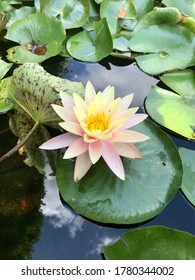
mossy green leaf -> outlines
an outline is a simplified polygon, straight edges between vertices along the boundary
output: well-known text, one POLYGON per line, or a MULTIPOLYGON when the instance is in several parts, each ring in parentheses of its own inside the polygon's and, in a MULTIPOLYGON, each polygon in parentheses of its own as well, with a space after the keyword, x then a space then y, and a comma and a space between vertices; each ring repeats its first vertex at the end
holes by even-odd
POLYGON ((195 237, 192 235, 186 232, 161 226, 152 226, 129 231, 123 234, 123 239, 119 239, 112 245, 103 247, 103 251, 104 255, 107 260, 195 260, 195 237))
POLYGON ((193 206, 195 206, 195 159, 195 151, 184 148, 179 148, 180 158, 181 156, 183 167, 183 177, 181 187, 182 191, 193 206))
POLYGON ((34 122, 37 122, 54 127, 58 127, 57 123, 61 120, 52 108, 51 104, 61 104, 59 96, 59 91, 64 91, 72 95, 74 91, 79 94, 83 94, 84 90, 83 85, 80 83, 67 80, 56 77, 46 72, 42 67, 37 64, 32 63, 28 63, 21 66, 14 71, 11 82, 9 92, 10 97, 14 100, 18 107, 28 114, 34 122))
POLYGON ((152 87, 150 92, 146 99, 145 105, 147 113, 151 116, 150 117, 162 126, 168 129, 189 139, 195 139, 195 133, 194 129, 195 125, 195 113, 194 115, 195 107, 195 78, 194 71, 190 70, 185 70, 181 71, 177 71, 172 73, 164 74, 160 79, 167 84, 171 89, 175 90, 178 94, 168 90, 163 89, 157 86, 152 87))
POLYGON ((133 160, 125 158, 123 160, 126 177, 124 182, 113 174, 102 159, 90 169, 88 173, 76 184, 73 179, 74 161, 63 159, 63 152, 59 153, 56 170, 56 177, 59 190, 65 202, 69 204, 73 209, 82 215, 93 220, 104 223, 127 224, 139 223, 147 220, 155 216, 160 213, 175 195, 180 186, 182 177, 182 166, 178 151, 170 138, 162 130, 152 123, 146 121, 136 126, 134 130, 145 134, 149 136, 150 140, 137 144, 138 148, 144 156, 144 160, 133 160))

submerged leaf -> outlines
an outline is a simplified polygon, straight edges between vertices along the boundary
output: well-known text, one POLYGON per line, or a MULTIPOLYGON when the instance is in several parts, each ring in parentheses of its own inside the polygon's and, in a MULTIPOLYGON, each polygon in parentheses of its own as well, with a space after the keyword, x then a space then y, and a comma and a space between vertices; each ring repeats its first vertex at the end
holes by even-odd
POLYGON ((130 231, 123 234, 123 239, 120 239, 110 246, 104 246, 103 251, 104 255, 107 260, 195 260, 195 237, 192 235, 186 232, 161 226, 151 226, 130 231))

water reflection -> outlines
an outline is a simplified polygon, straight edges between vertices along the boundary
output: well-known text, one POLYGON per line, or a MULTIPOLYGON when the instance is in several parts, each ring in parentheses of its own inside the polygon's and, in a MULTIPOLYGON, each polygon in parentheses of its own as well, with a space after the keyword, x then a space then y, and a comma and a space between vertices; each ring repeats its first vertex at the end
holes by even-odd
POLYGON ((60 201, 59 191, 58 191, 56 183, 55 177, 48 175, 52 172, 51 171, 49 166, 46 166, 45 188, 46 194, 43 200, 43 204, 41 208, 42 212, 45 217, 49 218, 49 222, 54 228, 58 228, 67 227, 68 229, 70 238, 75 238, 76 235, 78 231, 83 231, 84 219, 77 215, 67 208, 63 207, 63 206, 60 201))
POLYGON ((65 60, 57 64, 55 69, 51 66, 46 66, 46 69, 51 73, 56 75, 56 69, 57 67, 57 75, 63 78, 81 82, 85 85, 90 80, 94 86, 97 91, 102 90, 109 85, 114 86, 116 91, 116 97, 125 95, 130 93, 134 93, 135 95, 132 105, 135 106, 142 106, 145 98, 149 92, 152 85, 157 85, 158 80, 142 72, 138 68, 135 64, 126 65, 122 67, 112 64, 112 62, 108 62, 110 66, 110 71, 100 64, 96 63, 85 63, 76 61, 69 59, 70 60, 65 60))

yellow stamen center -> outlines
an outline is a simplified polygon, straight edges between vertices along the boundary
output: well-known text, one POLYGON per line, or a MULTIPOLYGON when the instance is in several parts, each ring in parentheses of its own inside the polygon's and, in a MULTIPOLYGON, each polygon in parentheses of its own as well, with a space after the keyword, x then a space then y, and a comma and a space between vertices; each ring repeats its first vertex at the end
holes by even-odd
POLYGON ((103 112, 102 114, 90 115, 89 114, 87 124, 87 128, 89 131, 98 130, 105 131, 108 127, 109 126, 110 118, 105 116, 105 115, 103 112))

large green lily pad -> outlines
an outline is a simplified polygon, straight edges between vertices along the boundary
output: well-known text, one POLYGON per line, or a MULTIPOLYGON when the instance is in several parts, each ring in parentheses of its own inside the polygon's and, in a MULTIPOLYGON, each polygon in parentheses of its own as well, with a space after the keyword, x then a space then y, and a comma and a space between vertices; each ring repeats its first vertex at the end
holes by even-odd
POLYGON ((180 157, 181 157, 183 165, 183 177, 182 181, 181 188, 183 192, 192 205, 195 206, 195 151, 184 148, 179 148, 180 157))
POLYGON ((93 32, 91 35, 85 30, 82 31, 73 36, 68 40, 67 45, 67 49, 71 56, 79 60, 92 62, 96 62, 102 60, 102 59, 110 54, 113 48, 112 39, 106 20, 105 21, 105 18, 101 20, 93 23, 93 32))
POLYGON ((138 56, 137 55, 136 60, 140 68, 144 71, 148 73, 153 75, 161 73, 169 70, 180 69, 184 69, 195 64, 195 43, 194 34, 186 28, 179 25, 161 24, 159 25, 155 25, 149 26, 140 30, 135 33, 133 37, 130 41, 130 48, 132 51, 144 53, 146 54, 138 56))
POLYGON ((123 160, 126 176, 125 181, 118 179, 110 170, 105 163, 101 160, 91 168, 87 174, 78 183, 74 183, 73 176, 74 162, 70 160, 64 160, 62 153, 59 153, 57 164, 57 172, 56 177, 59 190, 65 202, 69 204, 73 209, 82 215, 93 220, 104 223, 129 224, 137 223, 145 221, 159 214, 172 199, 180 186, 182 177, 182 164, 177 149, 172 141, 162 130, 152 123, 146 121, 136 126, 134 130, 141 132, 149 136, 150 140, 138 144, 137 146, 144 156, 144 160, 132 160, 125 158, 123 160))
POLYGON ((184 13, 187 15, 191 16, 195 18, 195 2, 192 0, 164 0, 161 2, 167 6, 170 6, 175 7, 179 9, 184 13))
POLYGON ((21 66, 14 71, 11 82, 9 91, 9 95, 14 101, 18 107, 30 116, 33 121, 36 122, 54 127, 58 127, 57 123, 61 120, 52 108, 51 104, 61 104, 59 93, 60 91, 64 91, 71 95, 74 91, 79 94, 83 94, 84 90, 83 85, 80 83, 67 80, 56 77, 46 72, 42 67, 37 64, 32 63, 28 63, 21 66))
POLYGON ((104 246, 103 251, 105 258, 109 260, 195 260, 195 237, 188 233, 182 231, 161 226, 150 226, 152 227, 147 227, 130 231, 123 234, 123 239, 120 239, 110 246, 104 246))
POLYGON ((89 6, 89 1, 87 0, 68 0, 64 1, 54 0, 50 0, 44 1, 46 0, 40 0, 40 11, 43 13, 51 15, 58 18, 62 23, 65 29, 69 29, 76 28, 83 26, 86 22, 89 16, 90 7, 89 6))
POLYGON ((195 75, 193 70, 186 70, 181 71, 177 71, 170 73, 164 74, 160 79, 173 90, 177 93, 167 90, 163 89, 157 86, 152 87, 150 92, 146 99, 145 105, 147 113, 149 114, 151 118, 161 125, 168 129, 189 139, 195 139, 195 79, 195 75))
POLYGON ((20 44, 20 46, 13 47, 8 50, 8 59, 13 62, 21 64, 24 63, 33 62, 38 63, 58 54, 59 54, 62 48, 62 44, 65 38, 65 31, 63 26, 60 21, 53 17, 40 13, 34 13, 22 18, 15 21, 9 28, 6 36, 4 37, 7 39, 16 42, 20 44))

